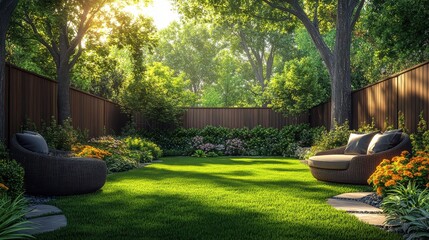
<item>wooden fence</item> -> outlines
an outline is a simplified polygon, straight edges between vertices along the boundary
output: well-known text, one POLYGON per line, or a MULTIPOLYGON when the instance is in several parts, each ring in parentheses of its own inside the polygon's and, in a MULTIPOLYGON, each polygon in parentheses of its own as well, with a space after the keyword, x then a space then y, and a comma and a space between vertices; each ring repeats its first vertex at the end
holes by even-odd
MULTIPOLYGON (((21 127, 28 118, 38 126, 43 122, 50 122, 52 116, 58 118, 57 107, 57 82, 42 76, 24 70, 12 65, 6 64, 6 118, 8 135, 10 137, 15 133, 21 130, 21 127)), ((127 116, 121 112, 120 107, 116 104, 100 97, 71 88, 70 92, 71 114, 73 121, 73 126, 82 129, 88 129, 90 136, 99 136, 113 131, 119 133, 128 120, 127 116)))
POLYGON ((202 128, 208 125, 217 126, 221 126, 229 128, 240 128, 245 127, 252 128, 257 126, 268 127, 281 128, 288 125, 303 123, 308 123, 309 117, 307 113, 294 117, 285 117, 269 108, 189 108, 185 113, 182 120, 183 121, 182 126, 185 128, 202 128))
MULTIPOLYGON (((356 129, 364 122, 370 123, 373 117, 377 127, 383 130, 385 119, 396 128, 398 124, 398 111, 404 112, 406 127, 412 132, 416 131, 419 113, 423 110, 425 119, 429 120, 429 61, 401 72, 381 81, 352 93, 352 127, 356 129)), ((40 126, 42 121, 49 122, 52 116, 57 117, 57 82, 8 64, 6 68, 6 101, 7 127, 8 135, 11 136, 20 129, 27 118, 40 126)), ((247 127, 251 128, 258 126, 280 128, 289 124, 308 123, 313 126, 330 126, 330 102, 311 108, 309 112, 296 117, 286 117, 267 108, 188 108, 182 119, 182 128, 202 128, 208 125, 235 128, 247 127)), ((98 136, 113 131, 118 133, 128 120, 127 116, 122 113, 118 105, 105 99, 72 88, 70 96, 71 104, 71 114, 74 126, 83 129, 88 129, 91 136, 98 136)), ((144 126, 142 118, 137 118, 137 125, 144 126)))
MULTIPOLYGON (((356 91, 352 92, 352 118, 351 122, 354 129, 357 129, 363 122, 370 123, 374 117, 376 126, 380 129, 384 129, 384 122, 386 121, 395 127, 398 127, 398 111, 404 113, 406 127, 411 133, 417 130, 418 117, 420 112, 423 111, 425 119, 429 121, 429 62, 427 62, 403 71, 381 81, 356 91)), ((315 107, 310 110, 310 122, 312 126, 330 126, 330 102, 315 107)))

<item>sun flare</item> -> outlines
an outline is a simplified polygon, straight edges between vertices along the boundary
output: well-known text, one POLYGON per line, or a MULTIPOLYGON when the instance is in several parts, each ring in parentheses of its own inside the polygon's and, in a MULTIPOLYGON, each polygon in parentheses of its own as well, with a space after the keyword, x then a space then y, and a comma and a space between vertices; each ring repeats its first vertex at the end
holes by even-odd
POLYGON ((170 23, 174 21, 179 21, 180 17, 179 13, 174 9, 171 0, 155 0, 147 6, 143 3, 140 3, 128 6, 124 8, 124 11, 129 13, 135 16, 142 15, 147 16, 153 18, 155 26, 160 30, 167 27, 170 23))

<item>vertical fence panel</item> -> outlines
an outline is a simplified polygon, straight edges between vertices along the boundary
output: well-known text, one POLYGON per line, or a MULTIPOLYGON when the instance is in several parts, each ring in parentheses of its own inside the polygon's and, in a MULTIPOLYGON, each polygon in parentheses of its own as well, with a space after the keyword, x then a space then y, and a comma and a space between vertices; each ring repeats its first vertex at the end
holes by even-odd
MULTIPOLYGON (((370 123, 374 117, 376 127, 380 129, 384 129, 384 123, 387 118, 388 123, 398 128, 398 110, 404 114, 406 122, 406 126, 410 132, 416 132, 419 113, 423 111, 426 120, 429 120, 429 61, 396 74, 384 80, 371 85, 359 90, 352 92, 352 128, 357 129, 363 122, 370 123)), ((311 121, 310 122, 312 126, 322 126, 329 127, 330 102, 316 106, 310 110, 311 121)))
MULTIPOLYGON (((7 64, 7 77, 8 118, 8 127, 9 137, 13 136, 13 134, 20 131, 22 126, 27 119, 36 124, 37 128, 41 126, 42 122, 50 122, 53 115, 57 120, 57 82, 11 65, 7 64)), ((119 106, 105 99, 71 88, 70 93, 70 104, 71 116, 73 120, 73 126, 82 129, 88 129, 90 136, 99 136, 104 134, 104 129, 108 130, 112 129, 119 133, 121 128, 125 125, 128 119, 122 114, 119 106)))

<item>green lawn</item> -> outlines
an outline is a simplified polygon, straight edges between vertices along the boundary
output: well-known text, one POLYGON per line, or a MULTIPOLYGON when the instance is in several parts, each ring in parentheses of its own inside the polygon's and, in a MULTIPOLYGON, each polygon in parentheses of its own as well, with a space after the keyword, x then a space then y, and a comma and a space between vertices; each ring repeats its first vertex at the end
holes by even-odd
POLYGON ((62 209, 68 219, 68 226, 56 232, 38 235, 37 239, 226 239, 402 239, 397 235, 391 234, 361 222, 354 217, 344 212, 335 210, 327 204, 326 199, 341 193, 368 190, 368 187, 364 187, 325 183, 316 181, 311 175, 307 167, 297 160, 271 157, 261 158, 232 157, 212 158, 203 158, 176 157, 163 159, 163 163, 156 163, 144 168, 123 173, 110 175, 101 192, 80 196, 58 198, 52 203, 62 209))

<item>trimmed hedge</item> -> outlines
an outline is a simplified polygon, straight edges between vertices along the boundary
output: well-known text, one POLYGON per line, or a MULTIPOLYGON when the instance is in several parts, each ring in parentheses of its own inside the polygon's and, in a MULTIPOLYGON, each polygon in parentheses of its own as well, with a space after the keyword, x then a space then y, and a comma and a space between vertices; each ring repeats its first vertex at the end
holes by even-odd
POLYGON ((221 127, 208 126, 202 129, 189 129, 179 128, 172 131, 142 132, 143 136, 158 144, 163 150, 166 155, 192 155, 196 149, 192 144, 192 139, 198 136, 202 137, 204 144, 210 144, 226 146, 229 140, 238 139, 244 143, 244 150, 241 155, 260 156, 295 156, 295 152, 298 147, 307 147, 311 146, 324 130, 323 128, 312 128, 307 124, 301 124, 297 125, 290 125, 281 129, 271 128, 266 128, 259 126, 252 129, 244 128, 232 129, 221 127))

